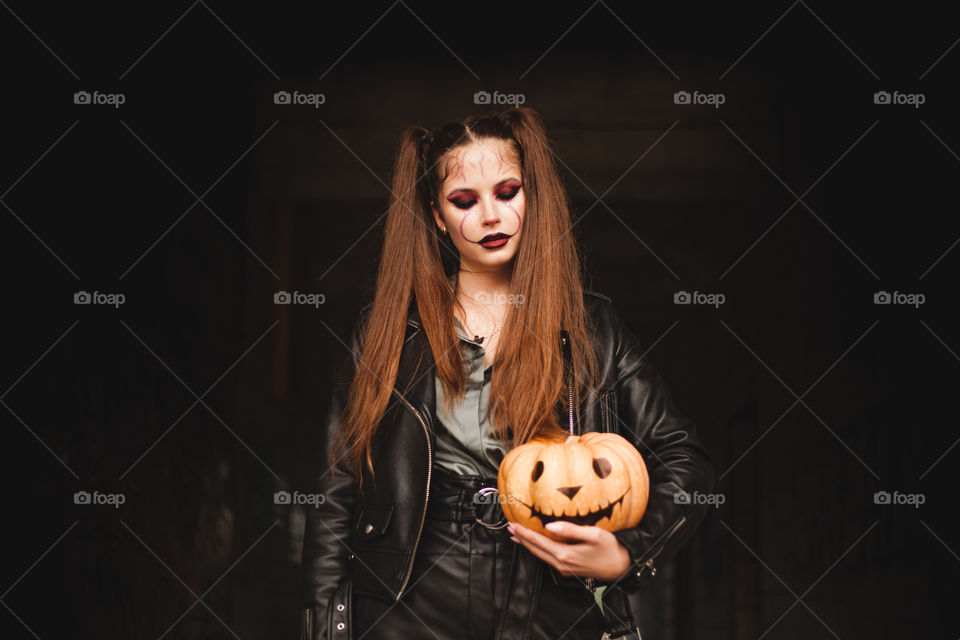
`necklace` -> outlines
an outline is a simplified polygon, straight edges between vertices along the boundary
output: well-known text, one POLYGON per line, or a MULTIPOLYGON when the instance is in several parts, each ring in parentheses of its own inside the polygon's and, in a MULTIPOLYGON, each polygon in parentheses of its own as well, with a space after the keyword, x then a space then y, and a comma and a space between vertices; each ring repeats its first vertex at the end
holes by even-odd
MULTIPOLYGON (((502 327, 502 322, 498 323, 495 322, 495 329, 489 335, 490 339, 499 332, 502 327)), ((485 337, 478 334, 474 333, 474 341, 478 344, 482 344, 485 337)), ((482 306, 487 310, 485 305, 476 300, 471 296, 461 293, 465 297, 482 306)), ((469 333, 473 333, 472 329, 469 326, 466 321, 466 314, 464 314, 463 323, 469 333)))
MULTIPOLYGON (((486 336, 481 336, 478 334, 474 334, 473 341, 479 344, 482 344, 486 336)), ((495 330, 488 335, 492 339, 500 330, 502 326, 502 322, 496 326, 495 330)), ((472 330, 466 322, 465 317, 463 323, 469 334, 474 332, 472 330)))

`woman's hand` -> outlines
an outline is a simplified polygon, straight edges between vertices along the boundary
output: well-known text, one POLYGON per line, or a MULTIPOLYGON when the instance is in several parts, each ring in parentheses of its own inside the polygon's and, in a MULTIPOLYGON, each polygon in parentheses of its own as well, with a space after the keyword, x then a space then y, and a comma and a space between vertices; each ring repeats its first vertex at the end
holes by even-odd
POLYGON ((628 551, 610 531, 594 526, 584 526, 562 521, 547 523, 546 528, 556 535, 563 537, 566 541, 555 541, 518 523, 511 522, 507 527, 512 535, 511 539, 523 545, 532 553, 558 570, 561 575, 595 579, 601 581, 613 581, 619 578, 629 569, 631 562, 628 551))

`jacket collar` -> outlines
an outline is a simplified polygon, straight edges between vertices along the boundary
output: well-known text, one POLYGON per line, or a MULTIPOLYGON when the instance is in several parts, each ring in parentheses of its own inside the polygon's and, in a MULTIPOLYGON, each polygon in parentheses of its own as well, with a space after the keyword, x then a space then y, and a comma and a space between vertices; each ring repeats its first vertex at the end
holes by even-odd
POLYGON ((434 422, 435 424, 434 409, 436 400, 435 379, 436 364, 425 333, 422 328, 415 298, 411 303, 407 322, 408 330, 400 356, 395 384, 395 392, 401 394, 420 414, 425 419, 431 445, 435 445, 434 422))

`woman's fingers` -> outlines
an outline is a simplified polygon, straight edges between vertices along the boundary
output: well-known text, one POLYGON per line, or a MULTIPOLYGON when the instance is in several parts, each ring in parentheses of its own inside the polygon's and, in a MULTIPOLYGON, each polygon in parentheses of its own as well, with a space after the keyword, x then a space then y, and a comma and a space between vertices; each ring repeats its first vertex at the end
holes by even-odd
POLYGON ((595 526, 579 525, 570 522, 560 521, 549 522, 545 527, 552 533, 562 537, 567 540, 575 541, 592 542, 597 541, 599 529, 595 526))
POLYGON ((553 554, 524 539, 517 538, 518 543, 522 544, 534 555, 558 570, 562 571, 566 571, 565 567, 555 558, 553 554))
POLYGON ((537 532, 516 523, 511 523, 509 529, 530 551, 566 575, 576 574, 585 567, 578 561, 580 550, 573 547, 578 545, 571 545, 564 542, 557 542, 537 532))

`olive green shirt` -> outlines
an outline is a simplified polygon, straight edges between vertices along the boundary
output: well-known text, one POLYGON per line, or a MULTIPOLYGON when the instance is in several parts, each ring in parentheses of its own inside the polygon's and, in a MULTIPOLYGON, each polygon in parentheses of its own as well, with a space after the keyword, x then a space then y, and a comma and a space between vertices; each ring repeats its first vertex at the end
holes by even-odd
MULTIPOLYGON (((437 431, 437 444, 434 456, 434 467, 455 474, 478 475, 484 478, 496 478, 500 464, 507 450, 492 432, 492 412, 488 412, 490 381, 493 365, 484 368, 485 349, 469 336, 460 322, 455 318, 456 331, 467 369, 466 389, 461 403, 454 402, 452 412, 447 414, 444 407, 444 392, 438 376, 434 376, 436 392, 436 412, 440 425, 437 431)), ((456 274, 450 277, 451 284, 455 289, 456 278, 456 274)))

